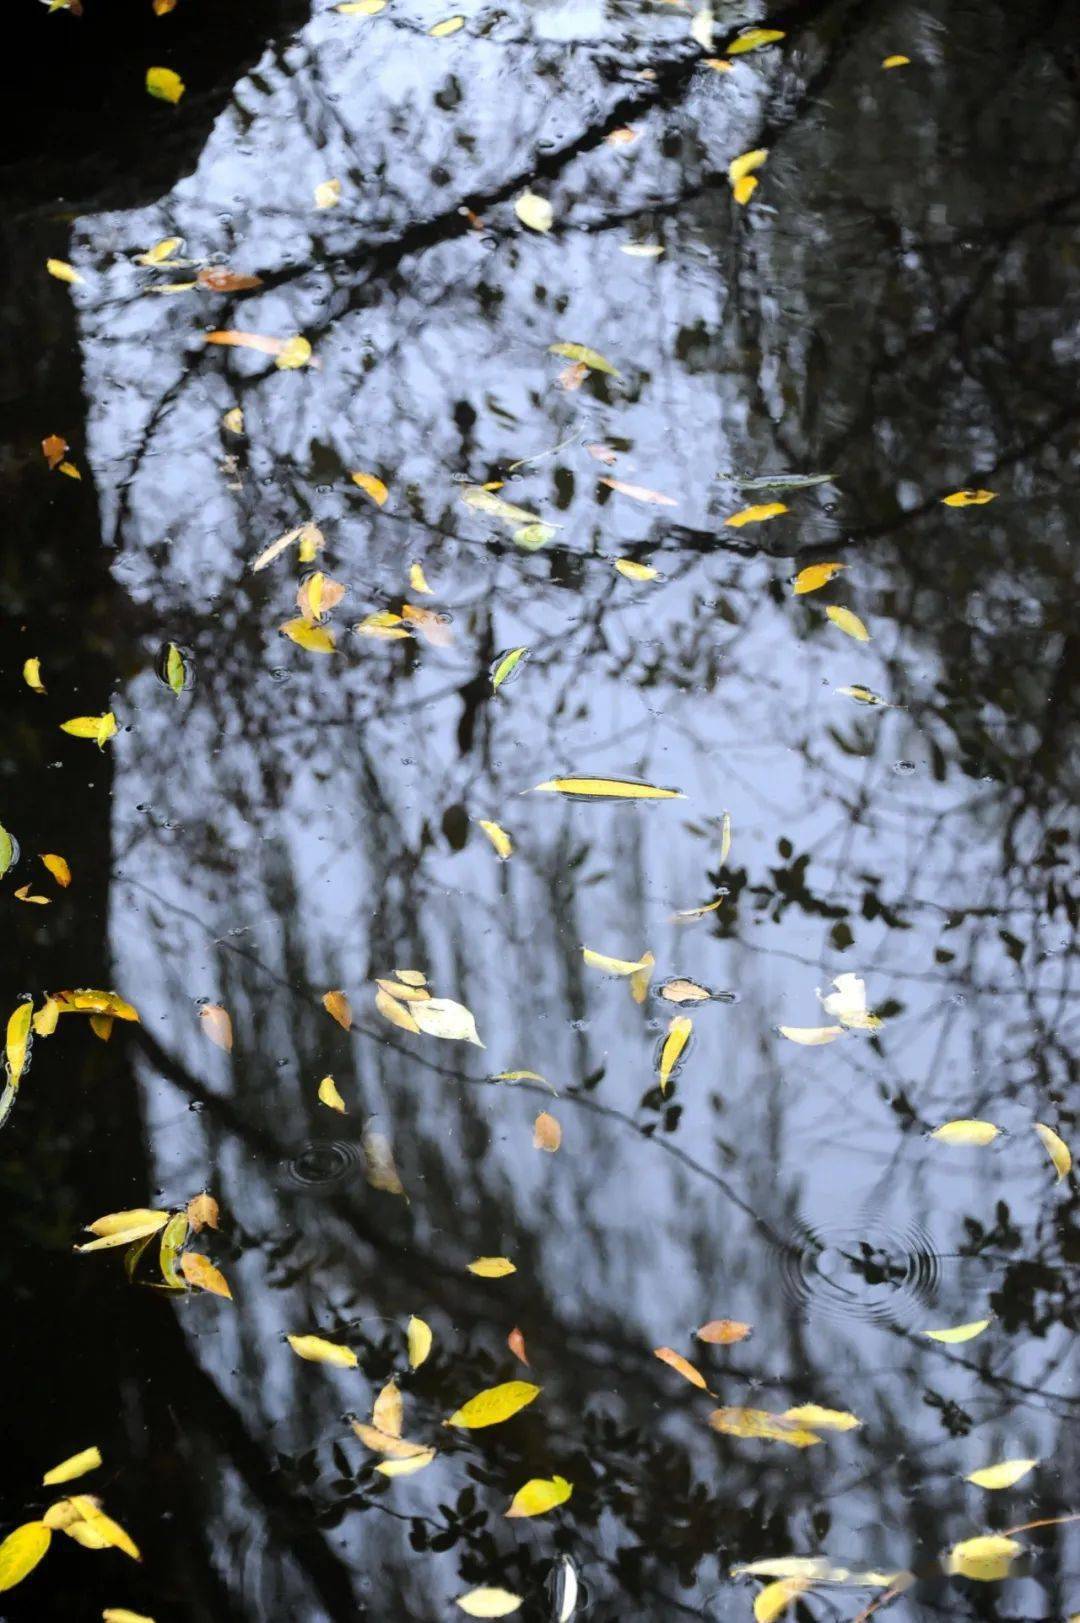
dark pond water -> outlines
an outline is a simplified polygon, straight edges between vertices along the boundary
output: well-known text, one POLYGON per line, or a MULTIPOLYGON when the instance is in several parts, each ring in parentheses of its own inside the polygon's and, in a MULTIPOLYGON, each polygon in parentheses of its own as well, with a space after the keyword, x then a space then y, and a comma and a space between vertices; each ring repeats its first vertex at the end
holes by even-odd
MULTIPOLYGON (((73 1490, 96 1494, 142 1548, 142 1564, 56 1536, 42 1566, 0 1602, 4 1619, 92 1619, 121 1606, 161 1623, 462 1617, 455 1599, 484 1585, 522 1596, 521 1618, 749 1620, 765 1581, 731 1567, 796 1555, 916 1580, 885 1609, 897 1619, 1060 1619, 1080 1610, 1080 1544, 1068 1522, 1025 1533, 1008 1578, 944 1577, 939 1558, 958 1541, 1079 1510, 1074 1356, 1080 1297, 1077 1185, 1056 1178, 1036 1122, 1074 1143, 1076 698, 1075 521, 1078 70, 1074 9, 1064 0, 807 0, 771 15, 718 6, 715 55, 750 23, 785 34, 725 72, 706 65, 686 7, 612 0, 472 5, 457 34, 428 34, 453 8, 402 0, 369 17, 298 4, 86 4, 84 18, 34 8, 5 181, 3 820, 22 852, 5 881, 4 1011, 62 988, 114 988, 139 1011, 102 1044, 78 1014, 40 1038, 1 1140, 5 1532, 73 1490), (176 1210, 208 1188, 222 1221, 189 1242, 224 1272, 234 1297, 157 1291, 153 1248, 129 1285, 119 1251, 76 1255, 86 1223, 128 1207, 176 1210), (472 1011, 485 1048, 402 1029, 375 1011, 375 980, 400 968, 472 1011), (439 1452, 419 1473, 388 1479, 349 1426, 396 1375, 409 1437, 439 1452), (785 1411, 813 1403, 861 1420, 807 1448, 710 1429, 716 1407, 785 1411), (313 566, 344 585, 329 655, 281 635, 313 566), (860 976, 881 1025, 804 1047, 778 1030, 837 1024, 819 1003, 838 975, 860 976), (513 1379, 543 1387, 521 1415, 484 1431, 442 1425, 469 1396, 513 1379), (570 774, 678 787, 682 800, 614 801, 522 792, 570 774), (532 551, 462 492, 502 480, 496 495, 556 528, 532 551), (558 1474, 574 1485, 570 1502, 535 1520, 504 1519, 522 1484, 558 1474), (309 341, 311 365, 202 341, 211 329, 309 341), (315 1333, 356 1353, 354 1370, 299 1360, 284 1337, 315 1333), (67 1490, 41 1487, 42 1472, 92 1443, 105 1464, 67 1490), (582 948, 656 966, 647 996, 583 960, 582 948), (292 544, 257 573, 250 565, 273 539, 310 521, 326 543, 313 564, 292 544), (988 1492, 968 1474, 1013 1458, 1038 1461, 1015 1487, 988 1492), (982 1147, 929 1138, 938 1125, 972 1117, 1001 1129, 982 1147), (120 730, 100 751, 59 724, 113 710, 120 730), (693 1028, 665 1095, 656 1068, 673 1018, 693 1028), (749 203, 733 201, 729 161, 767 148, 749 203), (210 265, 262 278, 254 290, 182 289, 210 265), (188 87, 177 107, 145 94, 148 67, 177 70, 188 87), (381 641, 352 627, 407 603, 423 609, 381 641), (748 1340, 708 1346, 693 1333, 714 1318, 752 1324, 748 1340), (513 207, 527 189, 551 203, 551 231, 527 229, 513 207), (674 977, 726 995, 677 1007, 657 994, 674 977), (796 572, 829 561, 845 568, 816 593, 793 593, 796 572), (700 1368, 712 1397, 653 1356, 667 1346, 700 1368), (409 1316, 431 1326, 433 1352, 409 1370, 409 1316), (62 437, 79 481, 47 468, 40 441, 62 437), (231 1052, 207 1040, 207 1001, 231 1016, 231 1052), (619 376, 548 353, 562 343, 590 346, 619 376), (521 646, 530 657, 494 694, 492 661, 521 646), (556 1154, 532 1146, 538 1111, 562 1125, 556 1154), (985 1320, 976 1339, 943 1344, 922 1332, 985 1320), (373 1181, 389 1144, 406 1199, 373 1181), (321 1006, 332 988, 352 1004, 348 1033, 321 1006), (171 236, 184 244, 156 269, 135 258, 171 236), (730 515, 776 501, 788 511, 736 528, 730 515), (494 1254, 517 1272, 484 1280, 467 1265, 494 1254), (160 677, 169 644, 181 652, 179 695, 160 677), (479 821, 505 829, 514 853, 501 862, 479 821), (323 1076, 335 1077, 347 1115, 317 1101, 323 1076), (857 614, 870 640, 850 637, 826 606, 857 614), (612 490, 605 478, 664 494, 670 507, 612 490), (39 852, 68 859, 69 889, 45 872, 39 852), (358 470, 384 482, 384 506, 349 479, 358 470), (23 683, 26 658, 40 657, 44 696, 23 683), (962 488, 993 492, 991 503, 944 505, 962 488), (76 285, 46 274, 49 256, 75 266, 76 285), (318 210, 313 188, 334 179, 341 199, 318 210)), ((883 1590, 824 1584, 797 1600, 799 1619, 855 1619, 883 1590)))

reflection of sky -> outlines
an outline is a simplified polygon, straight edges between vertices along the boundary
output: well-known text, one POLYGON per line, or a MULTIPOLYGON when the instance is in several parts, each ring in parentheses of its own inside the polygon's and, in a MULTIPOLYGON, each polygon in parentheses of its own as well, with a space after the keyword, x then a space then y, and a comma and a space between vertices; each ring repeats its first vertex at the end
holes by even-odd
MULTIPOLYGON (((91 459, 119 576, 147 628, 147 666, 119 694, 113 938, 119 983, 168 1052, 291 1153, 373 1116, 393 1141, 410 1208, 350 1185, 367 1222, 388 1227, 438 1286, 438 1334, 498 1346, 501 1305, 454 1293, 470 1256, 506 1250, 537 1284, 553 1434, 571 1445, 581 1404, 618 1409, 626 1367, 713 1315, 751 1319, 757 1334, 720 1379, 722 1402, 809 1401, 859 1409, 867 1426, 794 1461, 769 1459, 787 1493, 833 1510, 832 1548, 847 1560, 910 1560, 906 1473, 881 1467, 883 1436, 923 1459, 918 1492, 963 1537, 975 1513, 955 1477, 993 1457, 1054 1452, 1059 1408, 1034 1394, 1066 1391, 1066 1332, 989 1336, 954 1355, 895 1334, 982 1317, 1001 1261, 960 1259, 967 1216, 989 1230, 1004 1199, 1026 1243, 1045 1240, 1055 1195, 1032 1125, 1061 1073, 1056 1039, 1033 1070, 1033 1031, 1061 1020, 1066 966, 1050 930, 1041 964, 1015 964, 992 914, 1012 902, 1027 941, 1035 902, 1003 865, 1003 817, 993 789, 958 770, 935 701, 946 667, 920 620, 949 610, 927 590, 917 615, 891 540, 849 554, 850 577, 817 599, 791 599, 789 552, 855 527, 855 506, 832 486, 797 493, 767 537, 779 560, 723 551, 721 519, 749 499, 721 474, 815 466, 795 461, 777 418, 798 377, 804 287, 764 301, 764 334, 742 332, 743 294, 715 265, 731 256, 722 191, 669 217, 650 208, 750 142, 769 69, 694 78, 675 121, 682 146, 666 156, 658 120, 642 119, 638 144, 586 152, 547 188, 566 233, 530 236, 500 202, 487 225, 367 278, 351 253, 500 183, 538 142, 560 144, 624 93, 587 50, 474 40, 453 44, 325 13, 238 88, 191 177, 153 208, 83 220, 77 242, 91 459), (642 1103, 670 1005, 634 1006, 625 987, 581 965, 580 944, 629 958, 650 947, 659 968, 739 995, 692 1011, 696 1038, 673 1095, 683 1113, 670 1135, 642 1103), (324 988, 345 986, 367 1031, 382 1032, 367 987, 400 964, 475 1010, 486 1053, 393 1033, 394 1046, 337 1032, 317 1005, 324 988), (830 920, 744 893, 733 938, 669 916, 712 896, 721 812, 733 822, 732 868, 770 889, 781 837, 806 854, 813 896, 848 909, 854 946, 829 947, 830 920), (298 577, 290 554, 254 577, 246 566, 267 540, 311 515, 327 533, 326 568, 348 585, 332 661, 281 641, 298 577), (169 233, 238 269, 288 274, 279 287, 236 302, 195 292, 154 297, 129 257, 169 233), (872 1004, 896 1003, 877 1049, 859 1034, 817 1051, 785 1045, 774 1027, 821 1022, 815 989, 852 967, 867 973, 872 1004), (834 1254, 862 1236, 939 1252, 937 1278, 871 1323, 866 1290, 834 1254), (576 443, 518 472, 507 494, 563 527, 550 551, 527 557, 456 498, 460 480, 488 478, 571 437, 576 443), (454 629, 451 648, 366 643, 345 627, 402 597, 409 563, 420 561, 454 629), (561 770, 635 776, 684 789, 686 801, 645 807, 570 804, 520 792, 561 770), (562 1100, 563 1151, 539 1157, 529 1143, 540 1094, 478 1085, 491 1072, 529 1067, 565 1091, 604 1067, 590 1098, 625 1120, 562 1100), (780 1246, 817 1231, 859 1310, 827 1313, 830 1289, 811 1279, 809 1317, 791 1294, 780 1246), (277 373, 261 356, 200 346, 208 325, 312 337, 319 369, 277 373), (461 742, 462 688, 518 642, 534 655, 461 742), (595 345, 624 377, 566 394, 546 347, 561 338, 595 345), (647 507, 602 490, 584 440, 620 446, 615 475, 677 497, 677 510, 647 507), (928 1144, 924 1128, 967 1114, 991 1117, 1010 1135, 981 1153, 928 1144), (198 682, 179 703, 149 672, 158 643, 193 646, 198 682), (476 827, 459 852, 440 833, 445 810, 505 825, 517 851, 501 866, 476 827), (231 1061, 204 1043, 194 1009, 200 996, 227 1003, 238 1035, 231 1061), (638 542, 666 579, 641 587, 616 577, 610 560, 638 542), (823 622, 825 600, 854 606, 874 633, 863 648, 823 622), (925 1387, 968 1408, 977 1429, 950 1442, 925 1387), (329 1069, 354 1110, 342 1126, 311 1103, 329 1069), (392 492, 381 514, 347 483, 353 467, 379 472, 392 492), (868 713, 834 691, 858 681, 900 706, 868 713), (339 176, 343 206, 316 215, 312 186, 339 176), (558 1362, 563 1340, 591 1367, 588 1392, 558 1362), (618 246, 639 239, 668 243, 661 261, 627 258, 618 246), (220 415, 241 402, 243 445, 221 433, 220 415), (1019 1385, 979 1385, 973 1365, 1019 1385)), ((347 1232, 339 1215, 148 1068, 145 1107, 160 1179, 178 1201, 210 1178, 249 1241, 231 1270, 241 1307, 235 1318, 193 1306, 200 1356, 261 1434, 292 1450, 334 1437, 358 1382, 315 1381, 280 1342, 281 1332, 425 1310, 421 1286, 347 1232)), ((646 1373, 703 1477, 754 1481, 755 1460, 711 1439, 671 1381, 646 1373)), ((748 249, 778 279, 822 220, 820 196, 801 212, 789 177, 781 220, 762 207, 748 249)), ((602 37, 600 8, 539 11, 548 41, 602 37)), ((457 1489, 453 1459, 409 1483, 409 1510, 457 1489)), ((443 1592, 429 1561, 408 1578, 414 1608, 443 1592)), ((967 545, 933 518, 920 531, 923 546, 967 545)), ((916 505, 906 464, 889 495, 899 511, 916 505)), ((382 1518, 366 1558, 387 1562, 382 1518)), ((651 22, 677 51, 682 24, 651 22)), ((1039 600, 1012 581, 1018 615, 1039 600)))

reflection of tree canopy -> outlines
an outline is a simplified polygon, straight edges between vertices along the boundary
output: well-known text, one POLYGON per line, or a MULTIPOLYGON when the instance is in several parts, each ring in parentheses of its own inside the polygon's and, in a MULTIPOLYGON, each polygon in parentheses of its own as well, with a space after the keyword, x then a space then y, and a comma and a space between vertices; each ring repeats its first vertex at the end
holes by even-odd
MULTIPOLYGON (((935 8, 814 4, 788 19, 789 44, 724 78, 695 64, 681 14, 614 7, 602 37, 554 37, 554 10, 492 24, 449 52, 389 16, 359 31, 326 12, 240 84, 195 173, 157 206, 86 220, 73 250, 96 271, 81 308, 92 464, 133 644, 124 651, 111 927, 120 983, 144 1013, 139 1052, 155 1176, 178 1194, 212 1178, 234 1218, 241 1313, 198 1316, 195 1453, 211 1489, 214 1557, 242 1615, 345 1616, 350 1595, 376 1616, 422 1611, 472 1581, 536 1593, 556 1551, 580 1561, 604 1616, 718 1615, 750 1604, 722 1587, 730 1561, 828 1547, 850 1562, 915 1562, 970 1527, 957 1440, 1065 1458, 1074 1203, 1052 1204, 1032 1118, 1076 1125, 1063 1097, 1072 993, 1066 844, 1074 634, 1065 619, 1064 462, 1074 420, 1061 323, 1076 198, 1059 190, 1077 119, 1052 51, 1056 7, 1021 39, 1006 7, 940 27, 935 8), (918 1322, 806 1319, 776 1287, 776 1256, 808 1220, 873 1211, 895 1226, 920 1215, 943 1259, 936 1318, 988 1301, 1001 1323, 993 1351, 920 1348, 918 1322), (339 1415, 352 1396, 291 1360, 279 1337, 297 1327, 348 1333, 373 1384, 401 1365, 401 1335, 381 1322, 427 1311, 438 1353, 409 1384, 410 1434, 436 1437, 449 1405, 510 1371, 506 1331, 523 1326, 545 1400, 510 1428, 461 1442, 405 1492, 374 1477, 339 1415), (703 1361, 721 1403, 841 1402, 864 1414, 865 1431, 798 1457, 712 1438, 697 1400, 648 1351, 729 1307, 757 1325, 749 1346, 703 1361), (393 1140, 410 1205, 348 1181, 317 1195, 294 1188, 284 1164, 330 1132, 313 1090, 332 1068, 357 1122, 371 1114, 393 1140), (652 1088, 654 1044, 670 1013, 583 968, 580 944, 638 953, 741 997, 695 1011, 696 1048, 666 1102, 652 1088), (278 642, 299 578, 291 554, 256 576, 246 567, 267 540, 311 515, 327 533, 326 568, 349 585, 332 660, 278 642), (361 988, 406 963, 473 1008, 489 1051, 482 1060, 377 1027, 361 988), (814 986, 850 966, 866 973, 886 1029, 812 1057, 778 1052, 778 1019, 814 1020, 814 986), (174 232, 192 252, 265 276, 253 295, 152 297, 129 255, 174 232), (639 811, 517 797, 553 770, 587 768, 679 784, 688 803, 639 811), (414 559, 453 618, 451 648, 364 642, 344 629, 374 609, 400 606, 414 559), (847 561, 835 598, 858 606, 875 638, 859 650, 786 587, 792 553, 847 561), (778 470, 836 473, 761 532, 723 530, 743 479, 778 470), (562 528, 533 556, 459 502, 459 483, 493 479, 562 528), (974 1175, 926 1152, 924 1128, 958 1113, 1001 1118, 1014 1142, 974 1175), (514 1537, 495 1520, 522 1479, 555 1469, 575 1481, 572 1515, 514 1537), (310 337, 320 368, 294 374, 198 343, 205 326, 310 337), (539 1069, 559 1087, 565 1149, 538 1168, 527 1135, 545 1090, 486 1083, 511 1065, 539 1069), (620 475, 679 498, 674 523, 603 488, 585 442, 613 445, 620 475), (624 375, 562 391, 549 343, 594 344, 624 375), (759 203, 740 214, 729 204, 727 160, 758 144, 771 151, 759 203), (179 704, 151 674, 163 640, 193 649, 198 684, 179 704), (238 1033, 231 1062, 200 1046, 193 999, 224 1001, 238 1033), (558 224, 548 239, 522 233, 508 204, 527 181, 551 195, 558 224), (520 1271, 495 1293, 463 1272, 470 1256, 503 1249, 520 1271), (518 642, 533 651, 521 679, 493 698, 488 664, 518 642), (1054 112, 1040 173, 1021 163, 1035 98, 1054 112), (656 562, 665 582, 641 589, 613 575, 620 552, 656 562), (500 868, 474 825, 479 816, 506 822, 517 850, 500 868), (974 515, 941 508, 940 495, 972 482, 999 493, 974 515), (361 1012, 348 1040, 318 1006, 339 984, 361 1012), (227 1557, 253 1516, 266 1540, 245 1575, 227 1557), (379 512, 348 483, 355 467, 386 479, 392 500, 379 512), (904 81, 877 68, 898 37, 924 64, 904 81), (724 908, 689 928, 668 918, 724 886, 724 908), (867 712, 831 691, 856 680, 892 701, 867 712), (342 208, 315 215, 310 188, 335 174, 342 208), (721 869, 716 818, 732 810, 736 844, 721 869), (241 450, 219 421, 237 403, 246 417, 241 450), (665 243, 659 262, 619 254, 640 239, 665 243), (268 1438, 281 1458, 269 1489, 259 1463, 268 1438), (627 122, 640 132, 630 147, 603 140, 627 122)), ((1058 1551, 1037 1569, 1053 1597, 1065 1571, 1058 1551)))

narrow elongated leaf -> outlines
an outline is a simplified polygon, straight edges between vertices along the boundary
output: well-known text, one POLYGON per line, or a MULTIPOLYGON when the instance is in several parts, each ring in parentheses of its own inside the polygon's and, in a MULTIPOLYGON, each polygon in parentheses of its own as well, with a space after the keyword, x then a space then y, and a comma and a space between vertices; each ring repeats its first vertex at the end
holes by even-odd
POLYGON ((821 1046, 832 1042, 843 1035, 843 1028, 838 1025, 834 1026, 808 1028, 784 1026, 778 1028, 780 1034, 788 1040, 804 1046, 821 1046))
POLYGON ((9 1590, 24 1580, 34 1569, 48 1551, 52 1535, 50 1528, 42 1520, 24 1524, 17 1528, 0 1543, 0 1591, 9 1590))
POLYGON ((965 507, 973 505, 984 505, 996 499, 996 493, 983 489, 969 489, 957 490, 941 499, 943 504, 952 507, 965 507))
POLYGON ((980 1582, 998 1581, 1008 1577, 1013 1560, 1022 1552, 1023 1546, 1015 1540, 1003 1534, 977 1536, 954 1545, 946 1557, 944 1564, 946 1572, 980 1582))
POLYGON ((816 591, 828 583, 835 575, 849 567, 842 563, 830 562, 810 565, 799 571, 794 580, 792 589, 795 595, 803 595, 816 591))
POLYGON ((419 1034, 420 1028, 407 1006, 380 987, 376 991, 375 1002, 376 1010, 393 1025, 412 1033, 419 1034))
POLYGON ((380 1430, 376 1427, 354 1419, 350 1423, 355 1434, 364 1446, 390 1459, 399 1460, 414 1460, 428 1452, 425 1446, 380 1430))
POLYGON ((528 657, 529 651, 524 645, 509 650, 497 656, 492 669, 492 688, 495 692, 514 674, 528 657))
POLYGON ((481 486, 472 485, 463 487, 460 492, 461 498, 466 504, 475 510, 510 523, 523 525, 542 524, 539 515, 508 502, 481 486))
POLYGON ((410 1316, 407 1328, 407 1343, 409 1364, 412 1369, 419 1368, 429 1356, 433 1342, 433 1335, 429 1325, 420 1317, 410 1316))
POLYGON ((32 1001, 28 999, 19 1003, 7 1021, 6 1034, 6 1067, 8 1084, 14 1091, 18 1086, 26 1068, 30 1047, 30 1037, 33 1008, 32 1001))
POLYGON ((710 1321, 696 1331, 697 1338, 708 1343, 718 1345, 732 1345, 745 1339, 751 1334, 752 1326, 740 1321, 724 1319, 710 1321))
POLYGON ((103 1237, 120 1233, 125 1233, 133 1227, 146 1226, 152 1233, 164 1227, 171 1215, 168 1211, 154 1209, 136 1208, 106 1215, 85 1226, 89 1231, 103 1237))
POLYGON ((764 28, 752 28, 738 35, 726 48, 727 56, 734 56, 757 50, 776 42, 786 37, 783 30, 764 28))
MULTIPOLYGON (((39 694, 45 694, 46 690, 41 677, 41 663, 39 657, 30 657, 23 664, 23 678, 26 684, 33 691, 39 694)), ((4 871, 0 867, 0 872, 4 871)))
POLYGON ((862 1423, 857 1416, 849 1412, 826 1408, 812 1403, 794 1407, 784 1411, 781 1419, 816 1430, 829 1430, 846 1431, 860 1427, 862 1423))
POLYGON ((669 1366, 689 1382, 700 1389, 707 1390, 707 1382, 700 1372, 684 1357, 669 1347, 661 1347, 654 1350, 654 1356, 669 1366))
POLYGON ((933 1130, 929 1135, 933 1139, 949 1144, 976 1146, 985 1146, 992 1142, 999 1134, 1001 1130, 994 1124, 985 1120, 969 1119, 958 1119, 946 1123, 933 1130))
POLYGON ((936 1341, 948 1344, 959 1344, 973 1339, 984 1332, 991 1321, 987 1318, 979 1321, 974 1321, 950 1328, 928 1330, 921 1332, 927 1337, 936 1341))
POLYGON ((464 1612, 473 1617, 488 1619, 507 1616, 518 1610, 523 1603, 522 1597, 500 1588, 481 1587, 473 1590, 462 1596, 457 1598, 455 1604, 464 1612))
POLYGON ((516 1492, 506 1513, 506 1519, 533 1517, 545 1514, 569 1500, 573 1491, 572 1484, 562 1476, 556 1475, 549 1479, 534 1478, 528 1481, 516 1492))
POLYGON ((591 370, 598 371, 618 378, 622 375, 615 366, 600 352, 586 345, 570 342, 558 342, 549 346, 549 353, 559 356, 584 366, 591 370))
POLYGON ((504 1422, 534 1401, 541 1391, 540 1387, 527 1382, 513 1381, 481 1391, 454 1412, 445 1424, 472 1429, 477 1429, 504 1422))
POLYGON ((545 792, 558 793, 568 797, 588 799, 662 799, 685 798, 682 791, 629 780, 581 776, 570 776, 546 781, 535 786, 531 792, 545 792))
POLYGON ((67 1482, 101 1466, 102 1456, 97 1446, 91 1446, 66 1459, 58 1465, 46 1472, 42 1479, 42 1486, 52 1486, 67 1482))
POLYGON ((373 474, 361 471, 354 471, 349 474, 352 482, 365 492, 379 507, 385 506, 389 493, 388 488, 383 481, 373 474))
POLYGON ((1003 1490, 1013 1486, 1028 1474, 1038 1463, 1038 1459, 1028 1458, 1017 1458, 1002 1461, 997 1464, 979 1469, 966 1476, 967 1481, 986 1490, 995 1491, 1003 1490))
POLYGON ((764 522, 788 512, 787 506, 779 502, 754 505, 733 514, 724 521, 725 527, 741 528, 747 525, 764 522))
POLYGON ((513 852, 514 846, 508 834, 496 822, 480 819, 478 824, 489 840, 500 860, 506 860, 513 852))
POLYGON ((675 499, 649 488, 604 476, 600 479, 600 483, 625 496, 648 504, 672 507, 678 505, 675 499))
POLYGON ((162 1231, 159 1248, 159 1264, 164 1282, 169 1288, 179 1290, 184 1288, 184 1281, 177 1269, 177 1258, 188 1237, 189 1225, 186 1210, 173 1215, 162 1231))
POLYGON ((826 614, 830 621, 847 635, 860 642, 870 641, 870 633, 859 617, 846 607, 831 604, 826 607, 826 614))
POLYGON ((83 283, 84 279, 69 263, 55 258, 48 258, 46 262, 46 269, 53 278, 69 284, 83 283))
POLYGON ((517 1271, 515 1266, 510 1259, 500 1256, 483 1256, 476 1259, 468 1265, 468 1270, 475 1275, 485 1278, 494 1279, 505 1277, 517 1271))
MULTIPOLYGON (((155 1623, 154 1619, 144 1614, 138 1614, 126 1608, 114 1608, 110 1607, 104 1609, 102 1613, 103 1623, 155 1623)), ((158 0, 155 0, 155 10, 158 10, 158 0)))
POLYGON ((767 1411, 740 1407, 728 1407, 715 1410, 709 1415, 709 1426, 725 1435, 741 1438, 756 1438, 779 1442, 798 1448, 810 1447, 822 1441, 814 1432, 767 1411))
POLYGON ((71 868, 64 857, 53 853, 40 854, 40 860, 59 885, 63 888, 67 888, 71 882, 71 868))
POLYGON ((674 1017, 669 1024, 667 1034, 662 1044, 658 1069, 658 1077, 661 1093, 665 1093, 691 1035, 693 1028, 692 1021, 687 1017, 674 1017))
POLYGON ((772 1623, 791 1607, 810 1588, 810 1580, 803 1577, 789 1577, 771 1582, 755 1596, 753 1608, 755 1623, 772 1623))
POLYGON ((1067 1176, 1072 1166, 1072 1153, 1061 1137, 1047 1125, 1036 1122, 1034 1129, 1044 1146, 1057 1173, 1058 1183, 1067 1176))
POLYGON ((290 1335, 286 1337, 294 1352, 302 1359, 344 1368, 356 1368, 358 1363, 357 1355, 350 1348, 313 1335, 290 1335))

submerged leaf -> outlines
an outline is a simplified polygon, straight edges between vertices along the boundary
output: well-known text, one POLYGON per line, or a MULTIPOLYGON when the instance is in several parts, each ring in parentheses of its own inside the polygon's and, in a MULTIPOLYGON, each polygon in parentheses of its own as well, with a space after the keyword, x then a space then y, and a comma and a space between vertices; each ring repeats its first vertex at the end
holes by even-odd
POLYGON ((654 1350, 654 1356, 672 1368, 691 1384, 703 1390, 707 1390, 707 1382, 698 1370, 684 1357, 669 1347, 661 1347, 654 1350))
POLYGON ((749 524, 764 522, 789 511, 785 504, 777 502, 750 506, 735 513, 724 521, 725 527, 741 528, 749 524))
POLYGON ((1035 1123, 1034 1129, 1044 1146, 1057 1173, 1058 1183, 1067 1176, 1072 1166, 1072 1158, 1070 1150, 1063 1140, 1054 1130, 1042 1123, 1035 1123))
POLYGON ((518 1359, 528 1367, 529 1361, 526 1352, 525 1340, 521 1330, 515 1327, 509 1334, 507 1338, 507 1344, 509 1348, 518 1359))
POLYGON ((344 1368, 355 1368, 358 1364, 357 1355, 349 1348, 314 1335, 290 1335, 286 1338, 295 1353, 304 1360, 327 1364, 344 1368))
POLYGON ((687 1017, 674 1017, 669 1024, 667 1034, 662 1045, 658 1070, 658 1076, 661 1093, 666 1093, 671 1077, 677 1068, 693 1028, 692 1021, 687 1017))
POLYGON ((500 1256, 482 1256, 469 1263, 468 1268, 469 1272, 480 1277, 494 1279, 505 1277, 516 1272, 516 1266, 508 1258, 500 1256))
POLYGON ((545 1514, 569 1500, 573 1491, 572 1484, 562 1476, 556 1475, 551 1479, 530 1478, 515 1494, 505 1515, 507 1519, 532 1517, 545 1514))
POLYGON ((606 778, 570 776, 546 781, 533 787, 532 792, 550 792, 576 798, 627 799, 657 799, 686 798, 681 791, 629 780, 606 778))
POLYGON ((164 1283, 171 1289, 180 1290, 184 1289, 184 1282, 177 1270, 177 1258, 188 1237, 189 1226, 186 1212, 182 1211, 174 1214, 161 1232, 159 1252, 159 1263, 164 1283))
POLYGON ((928 1330, 921 1332, 927 1337, 936 1341, 948 1344, 959 1344, 973 1339, 984 1332, 990 1323, 990 1318, 979 1321, 974 1321, 955 1327, 936 1330, 928 1330))
POLYGON ((477 1429, 504 1422, 534 1401, 542 1389, 528 1382, 512 1381, 481 1391, 454 1412, 445 1424, 477 1429))
POLYGON ((1039 1463, 1037 1459, 1027 1458, 1016 1458, 1003 1461, 997 1464, 974 1471, 965 1478, 968 1482, 990 1491, 1002 1490, 1013 1486, 1030 1472, 1039 1463))
POLYGON ((945 1143, 975 1146, 985 1146, 992 1142, 999 1134, 1001 1130, 994 1124, 985 1120, 969 1119, 957 1119, 946 1123, 933 1130, 929 1136, 945 1143))

